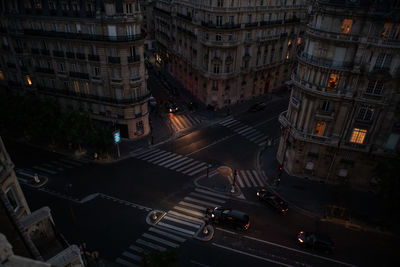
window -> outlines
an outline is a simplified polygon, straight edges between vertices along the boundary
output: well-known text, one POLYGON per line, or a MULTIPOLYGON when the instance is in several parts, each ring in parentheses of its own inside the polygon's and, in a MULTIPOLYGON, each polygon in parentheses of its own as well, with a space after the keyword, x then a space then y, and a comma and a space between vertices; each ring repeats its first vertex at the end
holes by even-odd
POLYGON ((78 94, 79 94, 79 82, 75 80, 73 82, 75 92, 78 94))
POLYGON ((350 140, 351 143, 363 144, 367 131, 367 130, 364 129, 354 128, 350 140))
POLYGON ((95 26, 91 24, 90 26, 89 24, 89 33, 90 35, 94 35, 95 33, 95 26))
POLYGON ((31 79, 29 75, 26 75, 25 77, 27 84, 27 85, 31 86, 32 84, 32 83, 31 79))
POLYGON ((223 0, 218 0, 217 3, 218 8, 219 7, 223 7, 223 0))
POLYGON ((214 73, 218 74, 220 69, 220 65, 219 64, 215 64, 213 70, 214 73))
POLYGON ((319 136, 323 136, 326 126, 326 123, 322 121, 321 122, 317 122, 316 128, 315 131, 315 135, 319 136))
POLYGON ((216 41, 221 41, 222 39, 221 34, 216 34, 216 41))
POLYGON ((42 8, 41 3, 41 1, 39 0, 35 0, 35 6, 37 9, 41 9, 42 8))
POLYGON ((13 209, 15 213, 18 209, 20 205, 15 192, 13 188, 11 186, 7 188, 5 192, 8 200, 10 204, 13 208, 13 209))
POLYGON ((380 80, 370 80, 367 87, 366 92, 367 93, 369 94, 380 95, 382 94, 383 88, 384 86, 382 81, 380 80))
POLYGON ((391 133, 384 147, 386 149, 391 150, 395 150, 399 140, 400 134, 391 133))
POLYGON ((385 23, 383 29, 382 33, 382 37, 387 38, 388 38, 392 29, 393 25, 392 23, 385 23))
POLYGON ((130 3, 128 4, 126 4, 126 13, 132 13, 132 4, 130 3))
POLYGON ((130 46, 130 56, 135 56, 136 54, 136 50, 135 46, 130 46))
POLYGON ((328 83, 328 87, 331 88, 337 88, 338 84, 339 76, 339 74, 330 74, 329 80, 328 83))
POLYGON ((344 34, 349 34, 351 28, 352 22, 352 20, 350 19, 344 19, 341 27, 341 33, 344 34))
POLYGON ((234 5, 234 0, 231 0, 231 7, 235 6, 234 5))
POLYGON ((218 91, 218 81, 217 80, 213 80, 212 83, 212 90, 214 90, 218 91))
POLYGON ((98 67, 93 67, 93 75, 95 76, 99 76, 100 72, 100 68, 98 67))
POLYGON ((384 68, 390 68, 391 61, 392 59, 392 55, 390 54, 380 53, 376 59, 375 68, 379 69, 384 68))
POLYGON ((58 66, 58 68, 60 72, 64 72, 65 70, 64 63, 59 63, 58 66))
POLYGON ((260 6, 263 6, 264 2, 263 0, 260 0, 260 6))
POLYGON ((53 0, 49 0, 48 3, 49 7, 51 10, 55 10, 56 8, 55 1, 53 0))
POLYGON ((4 80, 4 75, 2 70, 0 70, 0 80, 4 80))
POLYGON ((289 50, 286 54, 286 59, 289 59, 290 55, 290 54, 289 50))
POLYGON ((233 25, 234 23, 234 16, 230 16, 229 19, 229 24, 233 25))
POLYGON ((218 26, 222 26, 222 16, 216 16, 216 25, 218 26))
POLYGON ((233 37, 232 34, 228 34, 228 40, 231 41, 234 39, 231 37, 233 37))
POLYGON ((322 101, 320 107, 321 110, 324 111, 330 111, 330 102, 325 100, 326 101, 322 101))
POLYGON ((252 21, 252 16, 250 13, 248 16, 248 23, 251 23, 252 21))
POLYGON ((367 107, 361 107, 356 118, 356 120, 369 122, 370 121, 372 120, 373 112, 374 114, 374 109, 367 107))
POLYGON ((226 73, 230 73, 230 64, 227 64, 226 67, 226 73))

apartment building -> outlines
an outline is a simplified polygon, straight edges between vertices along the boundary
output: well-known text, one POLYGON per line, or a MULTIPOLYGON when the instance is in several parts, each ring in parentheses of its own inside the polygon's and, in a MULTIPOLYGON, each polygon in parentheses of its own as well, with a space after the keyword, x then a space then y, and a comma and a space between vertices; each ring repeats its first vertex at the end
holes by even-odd
POLYGON ((120 130, 122 137, 133 139, 149 134, 148 109, 147 102, 150 95, 146 84, 143 54, 144 40, 140 27, 142 19, 139 0, 118 1, 114 0, 87 0, 81 1, 43 0, 21 1, 6 0, 0 2, 0 36, 1 40, 0 53, 0 87, 9 93, 18 94, 34 93, 57 101, 61 107, 90 113, 93 118, 113 125, 120 130))
POLYGON ((310 7, 310 19, 305 31, 304 48, 297 56, 298 64, 291 77, 291 96, 288 110, 282 113, 279 118, 282 130, 277 159, 283 164, 286 171, 297 176, 312 177, 335 183, 347 182, 356 186, 369 186, 375 182, 373 171, 380 157, 399 157, 400 117, 399 71, 400 57, 400 1, 315 0, 310 7))
POLYGON ((289 78, 296 54, 297 47, 302 41, 299 36, 301 32, 301 21, 304 17, 304 0, 180 0, 176 1, 160 0, 155 3, 154 9, 155 38, 157 42, 157 48, 156 61, 178 79, 192 95, 204 103, 219 108, 265 94, 282 87, 289 78))

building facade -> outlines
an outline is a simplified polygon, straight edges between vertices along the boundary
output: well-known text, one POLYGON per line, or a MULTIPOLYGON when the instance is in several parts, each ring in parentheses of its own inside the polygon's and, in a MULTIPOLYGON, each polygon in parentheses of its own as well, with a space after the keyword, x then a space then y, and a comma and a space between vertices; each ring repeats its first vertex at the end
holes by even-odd
POLYGON ((144 40, 140 27, 142 17, 138 0, 117 1, 113 0, 100 1, 96 0, 74 1, 51 0, 17 1, 8 0, 0 2, 0 36, 1 40, 0 53, 0 86, 15 94, 33 93, 56 100, 61 107, 87 112, 95 119, 114 124, 121 132, 122 137, 133 139, 149 134, 148 109, 147 101, 150 95, 147 89, 143 54, 144 40))
POLYGON ((277 157, 287 172, 293 175, 318 178, 328 182, 347 182, 356 186, 369 186, 374 182, 373 171, 379 157, 399 157, 400 117, 399 65, 400 61, 400 6, 398 1, 375 1, 341 0, 329 1, 315 0, 310 7, 310 19, 305 32, 304 49, 297 54, 298 64, 291 75, 291 96, 288 109, 279 116, 282 132, 277 157))
POLYGON ((302 40, 298 38, 301 31, 301 21, 304 17, 304 0, 180 0, 176 1, 158 0, 154 7, 155 37, 158 45, 157 50, 156 61, 163 66, 184 85, 191 94, 205 104, 219 108, 268 93, 283 86, 288 79, 290 75, 297 46, 302 40))

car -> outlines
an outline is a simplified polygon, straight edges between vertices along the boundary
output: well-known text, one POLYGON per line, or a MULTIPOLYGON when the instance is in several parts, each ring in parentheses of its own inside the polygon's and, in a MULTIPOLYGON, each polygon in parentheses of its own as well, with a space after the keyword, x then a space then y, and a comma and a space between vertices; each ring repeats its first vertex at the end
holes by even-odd
POLYGON ((267 107, 266 103, 263 102, 259 102, 251 106, 249 110, 250 112, 254 112, 258 111, 263 110, 267 107))
POLYGON ((330 237, 319 233, 300 231, 297 237, 297 240, 298 244, 315 250, 327 252, 333 252, 335 248, 334 243, 330 237))
POLYGON ((179 111, 179 108, 176 103, 169 101, 167 101, 166 104, 166 108, 169 113, 174 113, 179 111))
POLYGON ((256 192, 257 198, 262 202, 269 205, 273 208, 278 212, 283 214, 287 212, 288 210, 288 204, 284 201, 277 195, 271 191, 268 190, 264 188, 261 189, 256 192))
POLYGON ((246 213, 236 210, 228 208, 221 207, 218 207, 214 208, 207 208, 206 211, 206 215, 210 220, 211 222, 232 227, 236 229, 237 228, 244 230, 248 229, 250 225, 250 221, 249 217, 246 213))

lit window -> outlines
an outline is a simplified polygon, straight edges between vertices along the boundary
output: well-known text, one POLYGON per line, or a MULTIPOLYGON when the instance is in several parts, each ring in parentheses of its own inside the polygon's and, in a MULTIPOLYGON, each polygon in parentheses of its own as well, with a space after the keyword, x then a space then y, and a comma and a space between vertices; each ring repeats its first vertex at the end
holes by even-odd
POLYGON ((366 92, 368 94, 381 95, 383 90, 384 85, 382 81, 380 80, 370 80, 367 87, 366 92))
POLYGON ((73 81, 74 87, 76 93, 79 94, 79 82, 77 81, 73 81))
POLYGON ((316 127, 315 134, 315 135, 319 136, 323 136, 325 130, 326 124, 325 122, 318 122, 316 127))
POLYGON ((355 143, 362 144, 364 141, 367 131, 367 130, 364 129, 354 128, 352 134, 350 141, 350 142, 355 143))
POLYGON ((292 41, 290 39, 288 42, 288 47, 290 47, 292 43, 292 41))
POLYGON ((382 33, 382 37, 388 38, 392 29, 393 24, 391 23, 385 23, 383 29, 382 33))
POLYGON ((37 9, 41 9, 41 1, 40 0, 36 0, 35 3, 35 5, 37 9))
POLYGON ((290 55, 290 52, 287 52, 286 57, 286 59, 289 59, 290 55))
POLYGON ((29 75, 27 75, 25 76, 26 80, 26 81, 28 85, 32 85, 32 83, 31 79, 29 75))
POLYGON ((344 19, 342 24, 341 31, 342 34, 348 34, 350 31, 352 23, 352 20, 350 19, 344 19))
POLYGON ((85 94, 88 94, 88 96, 90 91, 89 90, 89 86, 88 82, 85 82, 84 84, 85 94))
POLYGON ((331 88, 337 88, 339 78, 339 74, 330 74, 329 80, 328 83, 328 87, 331 88))
POLYGON ((0 80, 4 80, 4 75, 2 71, 0 69, 0 80))

